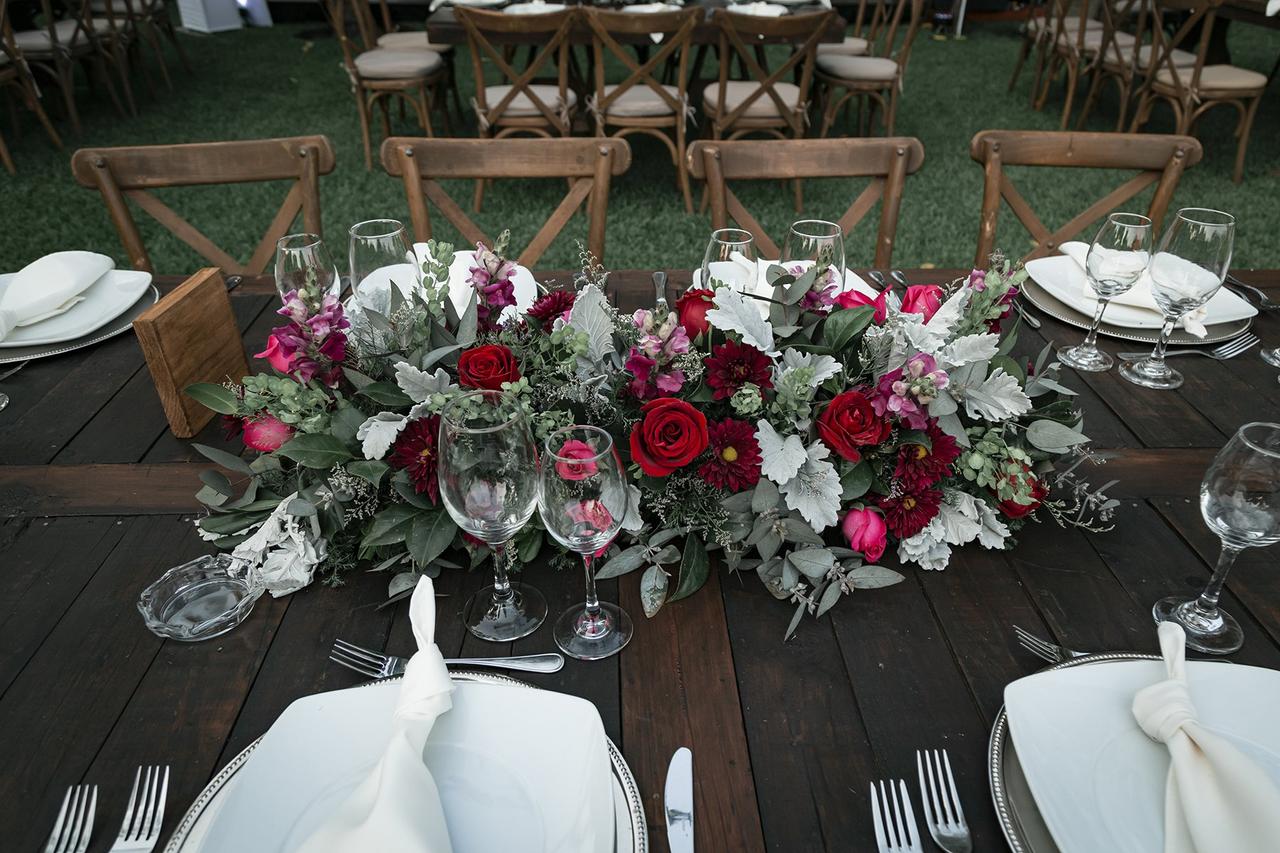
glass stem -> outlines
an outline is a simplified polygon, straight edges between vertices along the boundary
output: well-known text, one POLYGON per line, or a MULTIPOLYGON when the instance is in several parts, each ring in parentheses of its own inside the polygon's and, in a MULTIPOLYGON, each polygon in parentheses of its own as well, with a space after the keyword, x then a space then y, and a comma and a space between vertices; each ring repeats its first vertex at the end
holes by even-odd
POLYGON ((512 602, 514 598, 514 593, 511 587, 507 571, 508 549, 508 542, 503 542, 491 545, 494 563, 494 587, 493 600, 499 604, 507 604, 512 602))
POLYGON ((1109 298, 1099 298, 1097 308, 1092 323, 1084 340, 1081 346, 1087 350, 1096 350, 1096 341, 1099 327, 1104 313, 1109 302, 1109 298))
POLYGON ((1171 335, 1178 318, 1170 318, 1166 316, 1165 321, 1161 329, 1157 342, 1150 358, 1150 360, 1157 369, 1164 370, 1165 354, 1169 336, 1171 335))
POLYGON ((1196 602, 1196 608, 1206 615, 1211 616, 1216 615, 1219 598, 1227 576, 1242 548, 1224 543, 1213 575, 1209 583, 1196 602))
POLYGON ((599 601, 597 595, 593 566, 595 559, 595 554, 588 553, 583 555, 586 589, 586 600, 585 604, 586 610, 590 617, 594 619, 599 610, 599 601))

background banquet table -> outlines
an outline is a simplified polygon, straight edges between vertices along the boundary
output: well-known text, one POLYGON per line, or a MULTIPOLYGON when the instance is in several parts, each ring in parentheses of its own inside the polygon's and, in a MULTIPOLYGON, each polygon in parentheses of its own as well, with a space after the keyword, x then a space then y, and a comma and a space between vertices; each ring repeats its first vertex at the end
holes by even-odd
MULTIPOLYGON (((914 792, 914 750, 947 747, 978 850, 1003 849, 986 782, 986 744, 1005 684, 1041 666, 1016 646, 1012 623, 1083 650, 1157 650, 1148 607, 1161 595, 1199 591, 1218 546, 1201 521, 1195 493, 1208 459, 1242 422, 1280 417, 1280 384, 1254 351, 1229 363, 1180 358, 1187 385, 1171 394, 1137 389, 1112 373, 1065 379, 1079 390, 1089 436, 1110 461, 1090 474, 1120 500, 1116 532, 1091 536, 1045 523, 1029 526, 1012 553, 962 549, 945 572, 910 571, 904 584, 858 594, 819 622, 806 618, 792 642, 781 642, 793 608, 773 600, 755 579, 713 572, 703 592, 644 619, 634 576, 602 584, 602 594, 636 615, 636 636, 622 655, 527 680, 593 700, 633 769, 647 804, 653 850, 666 850, 660 799, 667 760, 680 744, 694 748, 697 836, 701 850, 866 850, 873 844, 866 788, 870 779, 905 776, 914 792)), ((283 599, 262 598, 246 624, 213 641, 191 645, 162 641, 146 631, 134 606, 140 590, 166 568, 208 551, 192 527, 201 456, 169 433, 135 338, 125 335, 92 349, 31 364, 2 385, 13 401, 0 418, 0 761, 0 833, 6 849, 33 850, 43 843, 67 785, 83 780, 101 786, 95 850, 105 850, 119 823, 134 767, 147 762, 174 765, 165 836, 215 771, 258 736, 299 696, 358 684, 358 677, 325 659, 335 637, 403 654, 413 649, 405 604, 380 609, 388 576, 353 571, 344 589, 311 588, 283 599)), ((1280 669, 1280 580, 1273 551, 1249 551, 1231 577, 1224 603, 1244 626, 1246 642, 1236 661, 1280 669)), ((501 647, 465 635, 457 610, 487 576, 445 571, 438 640, 445 655, 551 651, 550 623, 529 638, 501 647)), ((234 291, 232 302, 251 354, 277 320, 271 280, 253 278, 234 291)), ((579 575, 531 569, 554 614, 581 595, 579 575)), ((630 310, 651 297, 648 271, 613 274, 618 306, 630 310)), ((1040 334, 1024 329, 1020 353, 1035 354, 1046 339, 1077 340, 1083 333, 1046 318, 1040 334)), ((1268 346, 1280 342, 1280 316, 1261 314, 1254 328, 1268 346)), ((1280 299, 1280 270, 1238 273, 1280 299)), ((906 273, 913 283, 944 281, 960 271, 917 270, 906 273)), ((214 424, 200 440, 225 448, 214 424)), ((688 272, 670 272, 672 287, 688 284, 688 272)), ((1142 346, 1105 340, 1111 352, 1142 346)), ((538 277, 568 282, 567 272, 538 277)))

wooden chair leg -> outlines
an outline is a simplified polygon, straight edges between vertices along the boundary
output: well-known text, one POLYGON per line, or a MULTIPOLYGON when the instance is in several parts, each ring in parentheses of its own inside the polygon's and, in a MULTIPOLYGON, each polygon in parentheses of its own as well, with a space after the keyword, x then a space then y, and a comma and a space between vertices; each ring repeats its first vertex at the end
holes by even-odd
POLYGON ((1076 125, 1076 129, 1079 130, 1083 128, 1089 114, 1096 101, 1104 76, 1100 69, 1092 75, 1091 82, 1076 125))
POLYGON ((1060 131, 1066 131, 1068 127, 1077 87, 1079 83, 1080 69, 1078 61, 1068 61, 1067 66, 1067 89, 1060 124, 1060 131))
POLYGON ((1241 125, 1239 129, 1239 140, 1233 177, 1233 182, 1239 185, 1242 181, 1247 148, 1252 125, 1262 96, 1260 95, 1253 99, 1247 108, 1241 125))
POLYGON ((896 84, 891 87, 888 108, 886 116, 886 136, 891 138, 894 134, 894 130, 899 96, 899 90, 896 84))
POLYGON ((371 133, 369 112, 370 106, 363 90, 357 90, 355 94, 359 117, 366 167, 366 171, 372 171, 371 133))
POLYGON ((62 94, 66 111, 75 135, 79 136, 83 134, 82 126, 74 95, 74 69, 69 61, 59 61, 56 71, 57 81, 62 94))
POLYGON ((25 105, 35 116, 56 148, 63 149, 63 143, 59 135, 48 117, 32 84, 28 81, 23 81, 23 94, 25 105))
POLYGON ((1007 91, 1012 92, 1014 88, 1031 50, 1032 39, 1024 35, 1015 66, 1008 85, 1007 91))
POLYGON ((112 50, 113 62, 120 80, 120 84, 124 94, 127 108, 131 117, 137 117, 136 103, 129 78, 129 67, 126 48, 117 40, 113 40, 112 50))
POLYGON ((1047 53, 1048 48, 1043 40, 1037 39, 1034 49, 1036 53, 1036 60, 1032 84, 1029 95, 1029 105, 1035 110, 1046 67, 1047 53))
POLYGON ((114 105, 117 112, 122 118, 128 114, 125 107, 111 80, 108 65, 103 48, 99 44, 93 55, 93 63, 96 74, 106 89, 114 105))
POLYGON ((12 175, 16 174, 16 167, 4 139, 3 134, 0 134, 0 162, 8 172, 12 175))
POLYGON ((1132 96, 1132 81, 1122 77, 1117 79, 1119 104, 1118 117, 1115 132, 1121 132, 1124 126, 1127 115, 1130 100, 1132 96))
POLYGON ((686 129, 682 118, 677 125, 676 162, 677 178, 685 209, 687 214, 692 214, 693 208, 690 184, 686 160, 687 145, 686 140, 686 129))
POLYGON ((163 80, 167 90, 172 91, 173 87, 171 77, 168 71, 158 28, 154 23, 148 22, 139 26, 139 30, 143 33, 158 63, 163 80))
POLYGON ((1047 100, 1048 94, 1053 82, 1056 77, 1061 61, 1061 57, 1055 52, 1049 61, 1041 82, 1040 89, 1033 102, 1033 108, 1038 111, 1042 110, 1047 100))
POLYGON ((377 100, 382 120, 383 138, 387 138, 391 136, 390 110, 387 98, 383 93, 379 93, 377 100))

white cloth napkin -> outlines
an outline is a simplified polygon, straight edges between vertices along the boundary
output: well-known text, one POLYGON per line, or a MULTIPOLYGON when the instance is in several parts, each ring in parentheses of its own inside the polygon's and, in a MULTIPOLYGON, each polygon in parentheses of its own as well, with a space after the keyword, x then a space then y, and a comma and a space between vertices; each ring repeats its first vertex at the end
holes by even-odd
POLYGON ((778 4, 763 2, 738 3, 729 7, 729 11, 742 14, 764 17, 779 17, 787 13, 787 8, 778 4))
POLYGON ((85 251, 62 251, 46 255, 30 263, 17 273, 0 296, 0 340, 4 339, 15 327, 30 325, 61 313, 84 298, 79 295, 114 267, 114 261, 108 256, 85 251))
POLYGON ((1265 773, 1230 742, 1200 725, 1188 693, 1185 664, 1185 633, 1177 623, 1162 622, 1158 633, 1168 679, 1141 689, 1134 697, 1132 712, 1145 733, 1168 747, 1172 761, 1166 783, 1165 810, 1165 853, 1265 853, 1276 850, 1280 840, 1280 792, 1265 773))
POLYGON ((454 687, 439 649, 434 642, 435 598, 431 579, 421 577, 410 602, 410 618, 418 649, 407 664, 387 749, 378 765, 340 807, 299 847, 299 853, 362 853, 366 851, 401 851, 405 853, 451 853, 452 849, 438 790, 423 757, 427 739, 437 718, 451 709, 454 687))
POLYGON ((1269 16, 1277 15, 1280 11, 1280 0, 1270 0, 1266 8, 1266 15, 1269 16))
MULTIPOLYGON (((1145 271, 1132 289, 1111 299, 1111 304, 1126 305, 1150 311, 1160 316, 1161 312, 1152 295, 1150 274, 1145 271)), ((1203 306, 1181 317, 1178 324, 1191 335, 1203 338, 1208 333, 1203 321, 1207 314, 1207 307, 1203 306)), ((1083 270, 1087 272, 1086 261, 1090 247, 1088 243, 1076 241, 1070 241, 1060 245, 1060 251, 1071 258, 1083 270)), ((1084 295, 1091 301, 1096 302, 1096 296, 1085 280, 1087 291, 1084 295)))

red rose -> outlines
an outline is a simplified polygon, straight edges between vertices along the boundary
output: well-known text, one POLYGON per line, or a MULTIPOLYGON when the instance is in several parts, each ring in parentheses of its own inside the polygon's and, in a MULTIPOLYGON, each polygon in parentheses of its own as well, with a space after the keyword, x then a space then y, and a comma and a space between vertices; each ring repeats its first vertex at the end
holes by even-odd
POLYGON ((642 408, 643 419, 634 426, 630 435, 630 450, 633 458, 645 474, 658 477, 666 476, 693 461, 707 448, 709 441, 707 421, 703 414, 687 402, 675 398, 663 397, 646 402, 642 408))
POLYGON ((477 389, 500 390, 503 383, 518 381, 522 376, 513 353, 506 346, 491 344, 465 350, 459 357, 458 372, 460 385, 477 389))
POLYGON ((1012 499, 1000 501, 998 505, 1001 512, 1009 518, 1014 519, 1022 518, 1040 507, 1042 502, 1049 495, 1049 490, 1043 481, 1033 475, 1028 467, 1024 465, 1021 474, 1009 474, 1004 480, 1017 486, 1019 479, 1030 486, 1032 502, 1028 504, 1021 504, 1012 499))
POLYGON ((676 306, 680 323, 685 330, 689 338, 693 339, 706 332, 710 329, 710 324, 706 319, 706 314, 713 306, 714 293, 711 289, 697 288, 687 290, 677 301, 676 306))
POLYGON ((922 314, 925 322, 931 319, 941 306, 942 288, 936 285, 915 285, 907 288, 902 300, 901 312, 906 313, 922 314))
POLYGON ((843 308, 852 308, 866 305, 874 307, 873 322, 877 324, 883 324, 887 318, 887 311, 886 292, 881 292, 873 298, 855 290, 850 290, 836 295, 836 304, 843 308))
POLYGON ((827 406, 817 420, 818 434, 826 445, 850 462, 857 463, 862 457, 858 447, 879 444, 889 436, 891 429, 889 422, 876 416, 869 396, 861 389, 853 389, 837 395, 827 406))

